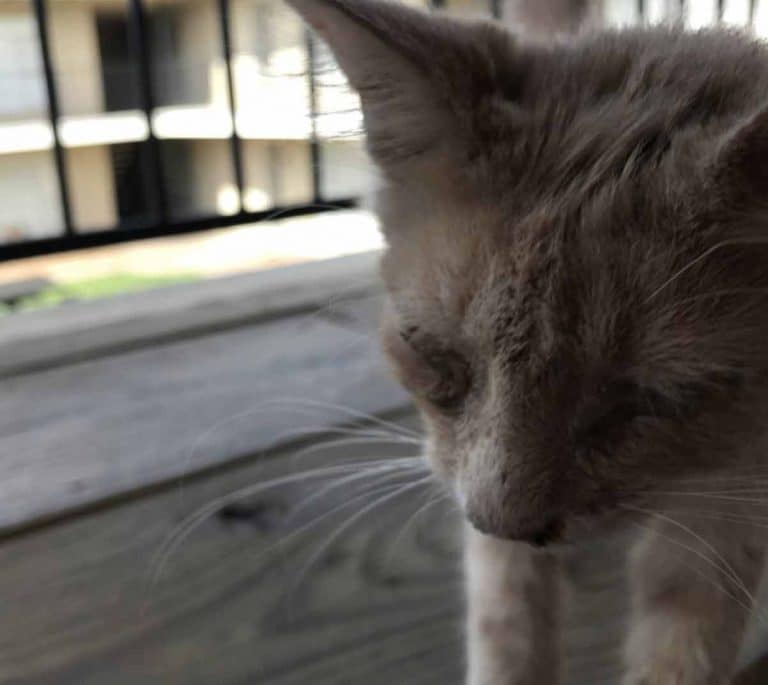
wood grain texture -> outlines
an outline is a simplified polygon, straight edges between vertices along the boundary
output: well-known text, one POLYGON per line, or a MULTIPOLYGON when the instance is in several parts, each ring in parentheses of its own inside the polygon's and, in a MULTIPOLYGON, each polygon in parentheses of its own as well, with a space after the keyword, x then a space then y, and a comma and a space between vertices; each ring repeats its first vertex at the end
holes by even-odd
POLYGON ((201 334, 319 307, 340 296, 371 292, 379 288, 378 269, 379 252, 371 252, 351 256, 213 279, 87 302, 73 302, 51 309, 23 313, 5 318, 0 329, 0 378, 89 359, 173 339, 201 334))
MULTIPOLYGON (((404 499, 372 515, 337 540, 302 578, 302 569, 341 518, 293 540, 286 536, 304 521, 348 500, 349 490, 337 493, 288 526, 286 519, 292 503, 305 501, 310 490, 294 486, 243 502, 240 510, 207 521, 172 555, 158 584, 148 583, 147 575, 158 546, 186 513, 246 483, 277 477, 298 467, 286 455, 211 478, 13 540, 0 547, 0 594, 6 619, 0 622, 0 683, 104 685, 146 683, 220 684, 253 683, 353 683, 364 678, 376 682, 446 682, 455 680, 459 667, 458 622, 459 596, 456 549, 451 526, 438 510, 395 540, 398 528, 420 500, 404 499)), ((372 449, 347 449, 346 455, 373 454, 372 449)), ((312 465, 329 460, 307 456, 312 465)), ((345 457, 336 450, 334 460, 345 457)))
MULTIPOLYGON (((343 411, 313 409, 300 403, 315 402, 352 406, 363 412, 379 413, 407 405, 406 395, 391 379, 373 333, 329 321, 323 308, 317 313, 287 318, 66 366, 30 375, 0 380, 0 531, 14 529, 193 472, 226 463, 279 442, 299 427, 323 427, 348 420, 343 411)), ((332 310, 342 317, 343 304, 332 310)))
MULTIPOLYGON (((372 500, 370 495, 355 503, 351 486, 338 488, 313 501, 321 486, 309 481, 283 486, 244 499, 202 522, 170 556, 157 582, 150 580, 159 547, 191 512, 239 488, 334 463, 350 464, 354 459, 412 454, 408 446, 337 446, 300 455, 284 453, 177 486, 110 509, 8 540, 0 548, 0 591, 3 619, 0 623, 0 682, 4 685, 134 685, 141 682, 168 685, 388 685, 462 684, 462 598, 459 545, 460 522, 451 506, 437 505, 409 522, 427 494, 403 494, 365 516, 339 535, 333 533, 372 500), (321 516, 343 504, 348 507, 321 523, 321 516), (294 533, 312 520, 318 524, 299 535, 294 533)), ((620 671, 619 648, 624 632, 627 599, 623 552, 627 539, 616 537, 582 549, 567 560, 571 601, 566 634, 569 656, 569 685, 616 685, 620 671)))

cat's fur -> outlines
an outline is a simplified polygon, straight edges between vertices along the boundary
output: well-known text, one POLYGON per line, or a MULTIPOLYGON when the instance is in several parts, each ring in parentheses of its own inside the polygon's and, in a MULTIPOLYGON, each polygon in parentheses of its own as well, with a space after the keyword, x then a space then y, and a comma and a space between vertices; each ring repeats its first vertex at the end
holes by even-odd
POLYGON ((460 22, 373 0, 291 0, 329 44, 362 100, 370 150, 384 177, 378 205, 389 247, 382 266, 392 305, 384 326, 384 345, 426 419, 429 458, 436 472, 453 488, 467 515, 467 568, 469 607, 469 684, 474 685, 545 685, 558 682, 558 562, 548 543, 577 541, 616 519, 647 528, 634 553, 635 614, 627 644, 626 685, 722 685, 730 681, 764 554, 765 540, 746 488, 760 489, 767 474, 768 354, 768 53, 764 47, 737 34, 656 29, 597 34, 550 46, 527 44, 496 24, 460 22), (761 478, 745 478, 753 466, 761 478))

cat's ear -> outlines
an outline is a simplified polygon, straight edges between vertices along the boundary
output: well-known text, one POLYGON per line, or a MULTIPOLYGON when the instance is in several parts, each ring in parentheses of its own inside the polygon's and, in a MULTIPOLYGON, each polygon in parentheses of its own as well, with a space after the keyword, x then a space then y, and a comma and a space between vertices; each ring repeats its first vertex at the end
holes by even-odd
POLYGON ((447 146, 459 146, 462 134, 462 120, 470 109, 472 96, 494 78, 493 70, 497 68, 493 45, 505 46, 513 42, 501 30, 488 25, 464 23, 385 0, 289 0, 314 30, 327 42, 354 89, 360 94, 369 148, 374 159, 388 172, 395 172, 404 166, 436 159, 447 146))
POLYGON ((766 107, 736 127, 726 138, 718 153, 716 164, 716 179, 719 193, 729 205, 745 208, 757 206, 768 206, 768 105, 766 107))

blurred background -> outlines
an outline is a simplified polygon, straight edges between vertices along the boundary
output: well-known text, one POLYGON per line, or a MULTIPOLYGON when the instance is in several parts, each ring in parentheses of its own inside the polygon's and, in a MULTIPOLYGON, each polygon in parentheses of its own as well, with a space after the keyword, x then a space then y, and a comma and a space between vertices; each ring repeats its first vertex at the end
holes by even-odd
MULTIPOLYGON (((376 178, 364 152, 358 103, 325 48, 281 0, 0 0, 0 598, 0 685, 134 685, 138 682, 187 685, 400 683, 460 683, 462 670, 459 524, 449 502, 424 481, 419 456, 419 424, 403 392, 392 381, 375 341, 381 292, 376 274, 381 238, 363 200, 376 178)), ((768 0, 448 0, 431 4, 430 11, 496 18, 521 31, 546 37, 590 27, 672 22, 694 29, 720 23, 768 36, 768 0)), ((616 684, 626 601, 621 555, 601 548, 569 562, 577 601, 567 638, 573 657, 570 683, 616 684)), ((744 650, 745 662, 762 652, 757 643, 744 650)))
MULTIPOLYGON (((354 205, 374 178, 362 150, 358 105, 322 44, 314 40, 286 5, 276 0, 1 0, 0 5, 0 259, 8 260, 158 236, 257 223, 354 205)), ((282 231, 283 241, 301 248, 294 257, 262 235, 248 248, 249 230, 182 243, 175 260, 165 252, 141 251, 142 268, 127 258, 104 265, 105 256, 123 255, 119 250, 102 252, 102 264, 59 259, 0 267, 0 283, 38 277, 64 283, 123 271, 117 290, 165 276, 193 278, 235 270, 377 247, 375 228, 368 217, 355 216, 348 228, 318 244, 306 222, 298 222, 297 240, 282 231), (74 276, 64 265, 76 264, 74 276)), ((452 0, 438 3, 440 10, 459 14, 490 15, 541 33, 572 31, 583 24, 600 25, 676 22, 695 28, 719 23, 747 27, 761 37, 768 31, 768 3, 764 0, 548 0, 452 0)))

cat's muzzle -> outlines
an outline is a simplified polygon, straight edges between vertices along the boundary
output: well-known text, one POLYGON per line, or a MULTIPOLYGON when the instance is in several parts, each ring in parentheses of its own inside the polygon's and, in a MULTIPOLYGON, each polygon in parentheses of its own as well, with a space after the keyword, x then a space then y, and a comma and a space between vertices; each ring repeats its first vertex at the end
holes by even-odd
POLYGON ((538 525, 522 525, 486 516, 468 509, 467 517, 472 526, 480 532, 484 534, 503 539, 528 543, 533 546, 541 548, 561 540, 565 527, 562 517, 553 517, 544 521, 538 525))

